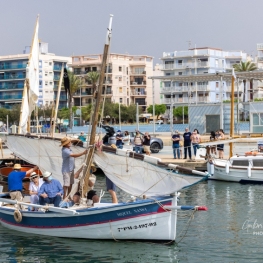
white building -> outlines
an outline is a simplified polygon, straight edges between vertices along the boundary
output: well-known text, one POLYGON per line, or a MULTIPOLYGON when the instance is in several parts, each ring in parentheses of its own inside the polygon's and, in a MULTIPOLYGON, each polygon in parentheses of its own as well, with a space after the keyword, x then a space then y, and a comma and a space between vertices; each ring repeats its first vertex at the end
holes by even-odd
MULTIPOLYGON (((30 47, 26 47, 23 54, 3 56, 0 56, 0 107, 11 108, 16 104, 21 104, 24 85, 26 74, 26 68, 28 61, 29 57, 30 47)), ((41 106, 51 105, 56 97, 56 91, 58 87, 58 83, 62 65, 63 62, 65 66, 69 63, 71 63, 71 57, 55 56, 57 55, 48 52, 48 43, 40 43, 39 66, 39 99, 38 104, 41 108, 41 106)), ((64 95, 62 90, 60 98, 60 107, 66 106, 65 93, 64 95)))
MULTIPOLYGON (((255 63, 257 64, 258 69, 263 70, 263 43, 259 43, 258 45, 257 43, 257 55, 255 63)), ((254 86, 254 98, 257 98, 262 99, 263 97, 263 82, 261 81, 257 81, 254 86)))
MULTIPOLYGON (((147 78, 153 75, 153 57, 122 54, 111 53, 108 60, 109 64, 109 70, 108 74, 105 74, 105 81, 103 93, 104 95, 106 87, 106 95, 112 102, 119 103, 126 105, 134 104, 138 103, 145 110, 152 102, 152 81, 147 78)), ((97 55, 75 56, 72 57, 72 64, 73 72, 77 75, 83 76, 91 71, 100 71, 102 58, 102 54, 97 55)), ((74 96, 74 102, 76 106, 84 106, 90 103, 94 91, 91 84, 86 81, 84 87, 82 87, 81 92, 77 92, 74 96)))
MULTIPOLYGON (((205 47, 203 48, 196 48, 185 51, 164 52, 161 59, 162 61, 161 70, 163 71, 163 75, 167 76, 172 75, 189 75, 211 73, 216 73, 225 72, 232 69, 232 66, 237 63, 247 60, 247 54, 240 51, 222 51, 221 49, 205 47)), ((230 100, 230 95, 231 83, 221 82, 200 82, 192 83, 164 81, 161 94, 163 94, 163 98, 161 102, 167 105, 168 111, 172 102, 174 107, 182 105, 205 103, 218 103, 222 100, 230 100)))

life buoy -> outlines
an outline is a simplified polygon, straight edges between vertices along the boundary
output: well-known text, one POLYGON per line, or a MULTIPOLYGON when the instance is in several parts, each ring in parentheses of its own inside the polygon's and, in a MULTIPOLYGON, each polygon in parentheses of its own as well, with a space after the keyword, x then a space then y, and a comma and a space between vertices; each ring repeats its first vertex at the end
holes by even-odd
POLYGON ((22 220, 22 215, 20 211, 19 210, 15 210, 14 213, 14 218, 17 223, 20 223, 22 220))

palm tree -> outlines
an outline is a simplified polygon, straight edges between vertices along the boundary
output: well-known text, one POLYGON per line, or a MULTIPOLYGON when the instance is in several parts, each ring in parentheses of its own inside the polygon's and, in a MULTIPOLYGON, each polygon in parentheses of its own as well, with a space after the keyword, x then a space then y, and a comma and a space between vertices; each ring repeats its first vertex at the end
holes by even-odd
POLYGON ((73 123, 73 113, 72 109, 73 103, 73 97, 74 93, 80 89, 82 84, 82 79, 74 74, 74 73, 68 70, 68 75, 70 86, 70 91, 68 95, 68 103, 70 118, 69 123, 70 129, 72 129, 73 123))
MULTIPOLYGON (((257 68, 256 64, 250 61, 242 62, 242 61, 238 64, 234 64, 233 67, 237 72, 252 71, 256 70, 257 68)), ((251 80, 250 83, 250 99, 253 100, 253 80, 251 80)), ((243 82, 244 86, 243 101, 244 103, 246 99, 246 79, 244 79, 243 82)))
POLYGON ((88 72, 86 75, 86 79, 90 82, 91 82, 93 90, 94 96, 96 91, 98 80, 99 80, 99 76, 100 76, 99 72, 95 71, 90 71, 92 72, 88 72))

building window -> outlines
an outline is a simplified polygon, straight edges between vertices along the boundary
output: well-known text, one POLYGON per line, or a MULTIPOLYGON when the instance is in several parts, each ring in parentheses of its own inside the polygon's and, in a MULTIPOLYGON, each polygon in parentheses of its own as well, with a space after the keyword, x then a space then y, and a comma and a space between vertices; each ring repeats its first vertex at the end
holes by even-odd
POLYGON ((45 91, 45 93, 48 93, 48 91, 45 91))
POLYGON ((122 87, 119 87, 119 93, 122 93, 123 91, 122 87))
POLYGON ((216 99, 219 99, 219 94, 216 94, 216 99))
POLYGON ((52 66, 52 62, 49 62, 49 66, 52 66))
POLYGON ((122 68, 123 67, 119 66, 119 72, 122 72, 122 68))
POLYGON ((49 86, 50 84, 52 87, 53 83, 54 82, 49 82, 49 86))
POLYGON ((119 102, 122 103, 123 102, 123 98, 119 98, 119 102))
POLYGON ((182 64, 183 62, 183 60, 178 60, 178 64, 182 64))
POLYGON ((143 74, 144 70, 144 68, 135 68, 134 71, 135 74, 143 74))
POLYGON ((178 72, 178 75, 183 75, 183 72, 178 72))
POLYGON ((42 83, 42 80, 39 80, 39 84, 41 87, 42 83))
POLYGON ((218 59, 216 59, 215 62, 215 67, 218 67, 219 63, 218 65, 218 59))
POLYGON ((219 86, 219 82, 216 82, 216 88, 220 87, 219 86))
POLYGON ((119 81, 122 81, 122 77, 119 77, 119 81))

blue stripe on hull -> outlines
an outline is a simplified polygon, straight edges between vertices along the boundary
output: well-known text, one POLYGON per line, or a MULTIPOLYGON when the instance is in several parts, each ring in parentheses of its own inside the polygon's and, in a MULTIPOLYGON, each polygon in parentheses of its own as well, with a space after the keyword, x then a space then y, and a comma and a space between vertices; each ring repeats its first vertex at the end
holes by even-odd
MULTIPOLYGON (((137 203, 132 203, 125 205, 117 206, 118 210, 112 211, 116 206, 112 207, 110 211, 104 211, 110 209, 96 209, 96 208, 81 210, 80 215, 70 216, 64 214, 52 212, 22 212, 23 217, 21 222, 17 223, 14 219, 13 214, 7 214, 12 210, 0 207, 0 220, 6 223, 13 225, 31 228, 60 228, 77 227, 81 226, 101 224, 109 222, 119 221, 128 219, 132 218, 141 217, 152 215, 159 213, 166 212, 155 202, 147 202, 141 206, 135 207, 130 207, 137 203), (92 214, 92 211, 97 211, 101 213, 92 214)), ((172 201, 165 199, 167 200, 161 201, 162 205, 170 205, 172 201)), ((140 205, 143 203, 139 203, 140 205)))

